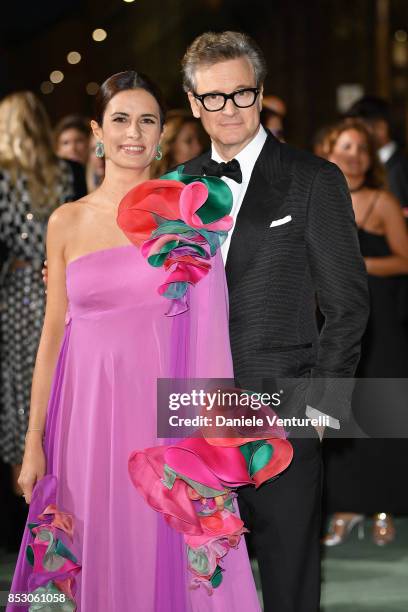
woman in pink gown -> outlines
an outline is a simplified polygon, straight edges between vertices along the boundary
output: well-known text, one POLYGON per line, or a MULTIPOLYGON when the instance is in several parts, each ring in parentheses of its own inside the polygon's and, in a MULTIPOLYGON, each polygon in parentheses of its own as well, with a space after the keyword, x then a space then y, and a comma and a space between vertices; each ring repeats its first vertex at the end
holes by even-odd
POLYGON ((232 369, 228 335, 228 308, 223 263, 218 251, 211 259, 211 268, 201 281, 187 290, 188 309, 174 316, 166 316, 170 302, 156 291, 169 275, 162 267, 152 267, 116 223, 118 205, 126 193, 149 178, 149 167, 156 154, 164 119, 160 98, 151 82, 130 71, 112 76, 101 87, 94 131, 106 158, 106 178, 100 188, 85 199, 65 206, 50 219, 47 238, 48 270, 47 310, 34 374, 29 427, 26 439, 26 450, 19 482, 30 505, 28 519, 9 597, 8 611, 56 610, 90 612, 212 612, 230 610, 253 612, 260 610, 244 539, 225 556, 225 578, 210 596, 204 588, 190 589, 184 540, 145 501, 132 484, 128 471, 128 460, 133 451, 163 444, 156 436, 156 379, 178 376, 232 378, 232 369), (37 595, 34 602, 21 606, 29 593, 37 595))

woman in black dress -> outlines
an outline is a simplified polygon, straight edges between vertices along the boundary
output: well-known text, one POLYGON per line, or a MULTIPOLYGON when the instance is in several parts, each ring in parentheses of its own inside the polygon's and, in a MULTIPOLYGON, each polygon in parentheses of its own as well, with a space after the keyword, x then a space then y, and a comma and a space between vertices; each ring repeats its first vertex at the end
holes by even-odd
POLYGON ((408 269, 408 242, 406 226, 399 203, 384 187, 384 172, 377 158, 374 143, 370 134, 361 122, 353 119, 345 121, 331 129, 326 137, 325 146, 327 158, 338 165, 343 172, 349 185, 358 229, 361 249, 367 268, 370 293, 370 319, 363 339, 361 358, 356 378, 375 379, 406 379, 399 381, 357 381, 353 399, 353 416, 362 433, 372 437, 338 440, 327 440, 325 444, 325 477, 327 508, 335 513, 323 542, 329 546, 341 543, 354 527, 362 527, 366 515, 374 514, 373 537, 376 544, 383 546, 395 538, 395 529, 391 514, 408 513, 408 499, 400 478, 401 472, 406 473, 408 466, 408 440, 402 438, 403 414, 407 396, 406 380, 408 376, 408 314, 404 300, 408 269))
POLYGON ((74 200, 86 194, 85 174, 81 165, 58 159, 53 152, 51 130, 45 108, 32 92, 20 92, 7 96, 0 104, 0 321, 1 331, 0 354, 0 460, 13 466, 14 488, 18 492, 17 479, 21 463, 28 420, 32 374, 41 331, 44 311, 44 289, 41 270, 45 254, 45 232, 49 216, 56 207, 65 202, 74 200))

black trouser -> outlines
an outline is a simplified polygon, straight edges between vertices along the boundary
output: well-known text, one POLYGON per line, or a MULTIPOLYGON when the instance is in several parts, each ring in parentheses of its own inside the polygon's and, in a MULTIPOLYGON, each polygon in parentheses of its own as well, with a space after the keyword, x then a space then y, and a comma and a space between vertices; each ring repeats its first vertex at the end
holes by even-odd
POLYGON ((260 571, 265 612, 318 612, 320 599, 320 557, 321 485, 322 475, 320 442, 317 436, 311 438, 289 438, 294 448, 294 457, 292 463, 278 479, 262 486, 257 490, 251 486, 240 489, 238 499, 241 516, 251 533, 252 544, 257 558, 260 571))

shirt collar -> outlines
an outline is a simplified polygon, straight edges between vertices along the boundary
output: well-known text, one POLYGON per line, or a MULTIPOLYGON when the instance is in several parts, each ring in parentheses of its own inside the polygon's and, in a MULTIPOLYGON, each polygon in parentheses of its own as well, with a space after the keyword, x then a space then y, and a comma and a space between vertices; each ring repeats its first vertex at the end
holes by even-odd
MULTIPOLYGON (((266 140, 267 136, 266 131, 261 124, 257 133, 254 137, 234 158, 239 162, 241 168, 243 180, 244 183, 248 183, 253 169, 266 140)), ((218 163, 225 161, 220 156, 212 143, 211 152, 211 158, 218 163)))
POLYGON ((397 149, 397 145, 395 141, 390 141, 390 142, 383 146, 378 150, 378 154, 381 161, 384 164, 389 160, 396 150, 397 149))

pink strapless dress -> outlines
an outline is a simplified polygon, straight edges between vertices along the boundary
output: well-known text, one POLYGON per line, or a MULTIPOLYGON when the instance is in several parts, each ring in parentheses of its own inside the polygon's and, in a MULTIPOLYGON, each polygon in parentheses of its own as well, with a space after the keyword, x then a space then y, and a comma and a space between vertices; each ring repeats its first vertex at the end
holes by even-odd
MULTIPOLYGON (((225 581, 209 596, 205 589, 190 590, 184 541, 181 535, 167 526, 162 517, 148 506, 132 484, 128 471, 128 460, 132 451, 161 444, 156 435, 156 378, 171 378, 180 367, 186 377, 233 378, 228 335, 228 309, 223 263, 219 252, 213 259, 211 272, 190 292, 190 310, 175 317, 167 317, 168 301, 156 293, 167 274, 163 269, 150 266, 136 247, 129 245, 99 251, 82 256, 68 265, 66 278, 69 301, 69 315, 54 377, 48 409, 45 445, 48 474, 36 485, 27 523, 41 523, 38 517, 49 505, 47 518, 54 516, 57 520, 51 531, 67 548, 65 589, 73 576, 72 589, 78 612, 223 612, 227 610, 251 612, 260 610, 244 540, 225 557, 225 581), (55 508, 70 515, 55 515, 55 508), (180 359, 185 363, 174 364, 175 354, 180 359), (189 334, 184 332, 188 320, 189 334)), ((11 592, 31 592, 44 582, 44 576, 36 576, 26 556, 26 546, 34 542, 28 526, 23 538, 11 592)), ((60 559, 48 540, 50 577, 60 559)), ((10 605, 6 610, 20 612, 29 608, 10 605)), ((71 610, 67 606, 51 610, 71 610)))

